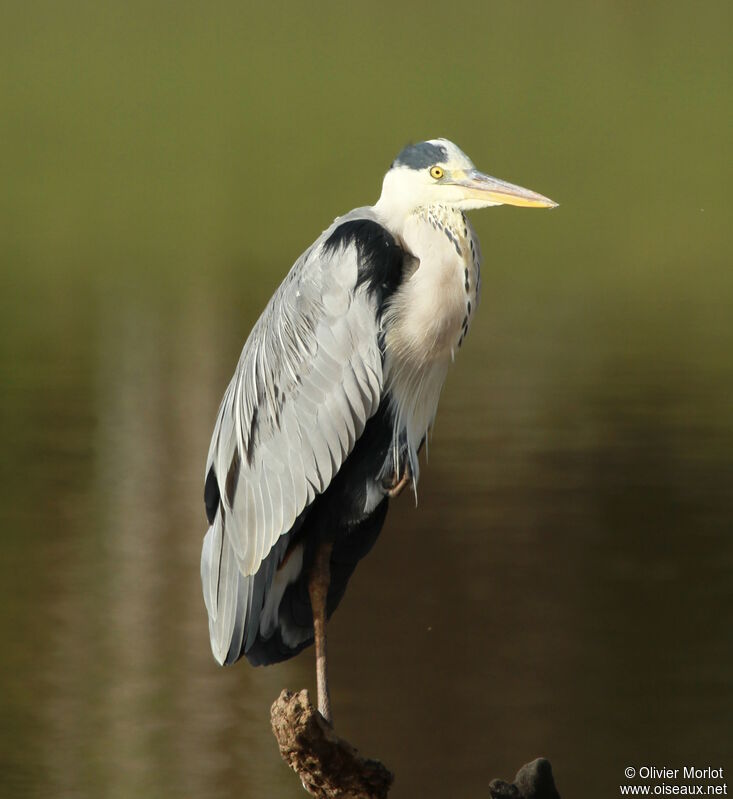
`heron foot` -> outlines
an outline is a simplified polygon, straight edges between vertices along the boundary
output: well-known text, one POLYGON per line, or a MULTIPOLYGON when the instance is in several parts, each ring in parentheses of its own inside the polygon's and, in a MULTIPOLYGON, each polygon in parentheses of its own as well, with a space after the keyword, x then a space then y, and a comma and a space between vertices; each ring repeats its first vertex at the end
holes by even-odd
POLYGON ((392 482, 386 488, 386 493, 388 497, 393 498, 399 496, 402 492, 411 482, 411 473, 409 464, 406 464, 404 472, 399 479, 397 473, 394 474, 392 482))

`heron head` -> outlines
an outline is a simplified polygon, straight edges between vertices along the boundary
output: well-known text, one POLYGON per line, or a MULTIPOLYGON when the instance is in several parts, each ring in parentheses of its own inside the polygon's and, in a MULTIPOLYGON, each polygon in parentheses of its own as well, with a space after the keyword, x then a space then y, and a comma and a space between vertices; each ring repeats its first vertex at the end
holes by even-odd
POLYGON ((405 147, 396 158, 384 178, 382 192, 377 207, 389 216, 407 215, 417 208, 428 205, 439 204, 448 205, 460 210, 469 210, 505 204, 526 207, 554 208, 558 204, 548 198, 529 190, 482 173, 476 169, 471 160, 453 143, 445 139, 434 139, 405 147))

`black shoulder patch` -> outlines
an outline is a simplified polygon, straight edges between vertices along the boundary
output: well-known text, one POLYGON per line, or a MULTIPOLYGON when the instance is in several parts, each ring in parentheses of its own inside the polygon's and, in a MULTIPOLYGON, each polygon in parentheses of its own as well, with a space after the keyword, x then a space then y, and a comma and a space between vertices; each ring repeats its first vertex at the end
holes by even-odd
POLYGON ((220 501, 220 493, 217 478, 213 466, 209 470, 205 483, 204 498, 207 517, 209 524, 213 524, 220 501))
POLYGON ((333 232, 324 245, 324 251, 329 255, 354 243, 357 250, 358 260, 358 271, 357 286, 366 285, 368 293, 375 295, 380 314, 385 303, 400 284, 403 276, 404 252, 389 231, 376 221, 368 219, 355 219, 341 224, 333 232))

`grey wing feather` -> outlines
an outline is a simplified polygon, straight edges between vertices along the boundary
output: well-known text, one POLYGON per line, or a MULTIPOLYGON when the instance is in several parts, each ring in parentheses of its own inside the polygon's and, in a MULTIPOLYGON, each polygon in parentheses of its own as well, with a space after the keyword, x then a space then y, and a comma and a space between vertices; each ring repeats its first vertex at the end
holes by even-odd
POLYGON ((354 244, 325 255, 323 245, 337 225, 351 218, 374 217, 370 211, 361 209, 341 218, 297 261, 259 319, 246 342, 234 376, 221 403, 207 459, 206 474, 213 468, 219 488, 219 505, 202 547, 201 572, 213 653, 220 663, 235 658, 252 643, 256 634, 256 605, 263 597, 255 595, 255 574, 275 543, 292 528, 300 513, 327 487, 379 406, 383 382, 376 303, 363 287, 357 287, 358 255, 354 244))

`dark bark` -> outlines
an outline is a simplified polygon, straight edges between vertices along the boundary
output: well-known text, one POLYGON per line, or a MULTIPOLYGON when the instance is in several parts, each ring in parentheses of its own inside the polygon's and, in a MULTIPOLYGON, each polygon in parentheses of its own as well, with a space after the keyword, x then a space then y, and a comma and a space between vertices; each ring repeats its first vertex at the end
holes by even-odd
POLYGON ((271 711, 272 728, 278 743, 282 757, 299 776, 305 789, 313 796, 322 799, 385 799, 395 777, 380 761, 363 758, 352 745, 337 736, 331 727, 311 704, 306 689, 296 694, 284 690, 272 706, 271 711))
MULTIPOLYGON (((304 787, 311 795, 320 799, 386 799, 395 776, 378 760, 363 758, 351 744, 337 736, 332 728, 311 703, 306 689, 296 693, 284 690, 271 707, 271 723, 283 758, 298 775, 304 787)), ((549 761, 543 758, 538 758, 520 769, 511 785, 501 780, 493 780, 488 788, 491 799, 561 799, 555 786, 549 761)))
POLYGON ((546 758, 538 758, 533 761, 521 767, 516 776, 513 783, 509 784, 501 780, 493 780, 490 784, 489 788, 491 799, 561 799, 555 786, 550 763, 546 758))

